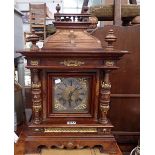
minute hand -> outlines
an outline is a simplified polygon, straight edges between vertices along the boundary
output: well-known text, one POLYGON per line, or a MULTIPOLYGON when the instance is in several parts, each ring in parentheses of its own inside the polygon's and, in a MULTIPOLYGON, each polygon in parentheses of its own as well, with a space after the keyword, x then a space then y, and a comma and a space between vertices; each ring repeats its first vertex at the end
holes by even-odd
POLYGON ((68 97, 69 97, 68 101, 69 103, 69 107, 71 107, 72 96, 73 92, 70 92, 68 97))

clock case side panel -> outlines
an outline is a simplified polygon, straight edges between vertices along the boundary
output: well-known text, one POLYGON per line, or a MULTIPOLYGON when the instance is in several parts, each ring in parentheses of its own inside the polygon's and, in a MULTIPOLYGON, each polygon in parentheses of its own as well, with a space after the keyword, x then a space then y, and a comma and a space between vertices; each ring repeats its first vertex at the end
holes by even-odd
POLYGON ((99 101, 98 103, 99 89, 99 82, 100 84, 99 75, 99 71, 97 70, 77 70, 76 72, 68 71, 58 71, 60 72, 55 71, 45 70, 43 73, 43 80, 42 78, 43 86, 43 110, 43 121, 48 123, 63 124, 68 122, 66 121, 74 121, 78 123, 78 124, 85 123, 97 123, 98 121, 98 107, 99 101), (89 106, 90 104, 89 113, 81 113, 77 114, 73 113, 72 114, 64 113, 52 113, 52 88, 52 84, 51 77, 61 76, 66 77, 72 76, 70 77, 90 77, 90 83, 93 83, 89 85, 91 85, 90 91, 89 104, 88 102, 89 106))

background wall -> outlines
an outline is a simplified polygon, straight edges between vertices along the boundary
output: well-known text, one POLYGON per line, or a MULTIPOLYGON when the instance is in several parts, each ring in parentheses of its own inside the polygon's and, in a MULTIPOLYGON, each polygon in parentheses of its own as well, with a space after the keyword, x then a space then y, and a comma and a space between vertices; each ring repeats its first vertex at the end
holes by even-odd
POLYGON ((113 29, 114 33, 117 37, 118 38, 114 46, 116 49, 127 50, 131 52, 130 54, 126 55, 118 62, 118 66, 121 67, 116 71, 112 72, 111 76, 110 76, 112 87, 111 93, 111 98, 109 116, 111 121, 114 126, 114 127, 113 131, 118 142, 121 147, 121 149, 128 151, 138 144, 139 137, 140 133, 140 28, 141 27, 139 25, 124 27, 118 26, 106 26, 103 28, 99 28, 92 34, 96 37, 100 39, 104 47, 105 45, 106 47, 106 42, 104 40, 105 36, 106 36, 109 29, 113 29))
POLYGON ((23 29, 22 14, 18 11, 15 9, 14 12, 14 56, 15 58, 19 56, 20 56, 22 55, 18 53, 18 55, 15 51, 23 48, 24 46, 24 40, 23 29))

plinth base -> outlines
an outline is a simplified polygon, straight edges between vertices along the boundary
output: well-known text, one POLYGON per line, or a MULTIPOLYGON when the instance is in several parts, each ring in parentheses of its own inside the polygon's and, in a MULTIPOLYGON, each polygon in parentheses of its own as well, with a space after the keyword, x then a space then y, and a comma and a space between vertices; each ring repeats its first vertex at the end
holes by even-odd
POLYGON ((122 154, 118 146, 114 137, 111 133, 111 128, 114 127, 110 124, 109 124, 105 126, 101 124, 88 124, 70 125, 72 126, 62 124, 56 125, 45 125, 47 124, 35 125, 31 124, 27 128, 25 132, 26 133, 25 146, 25 153, 39 153, 42 149, 46 148, 49 149, 53 148, 66 149, 78 149, 91 148, 98 147, 100 150, 100 152, 105 153, 111 155, 122 155, 122 154))
POLYGON ((82 137, 76 138, 74 137, 70 138, 66 138, 58 137, 56 138, 48 136, 46 137, 41 136, 36 137, 36 136, 34 137, 30 136, 32 137, 27 137, 25 143, 25 153, 38 153, 42 150, 40 149, 46 148, 50 149, 51 148, 70 149, 82 149, 88 147, 92 148, 97 146, 98 147, 100 148, 100 152, 102 153, 106 153, 110 155, 122 155, 121 151, 120 151, 114 138, 94 137, 82 137))

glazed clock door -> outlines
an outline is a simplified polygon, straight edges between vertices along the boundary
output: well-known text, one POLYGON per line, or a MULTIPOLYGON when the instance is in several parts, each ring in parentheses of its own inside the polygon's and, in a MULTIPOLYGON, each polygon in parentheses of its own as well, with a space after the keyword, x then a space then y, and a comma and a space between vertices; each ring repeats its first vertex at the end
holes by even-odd
POLYGON ((75 118, 85 117, 89 118, 93 118, 94 116, 94 109, 95 103, 96 101, 94 96, 96 95, 93 93, 98 91, 95 91, 96 87, 96 75, 95 71, 90 73, 49 73, 48 76, 48 106, 47 108, 48 112, 48 116, 46 117, 51 118, 52 116, 52 119, 63 117, 68 118, 74 117, 75 118))

